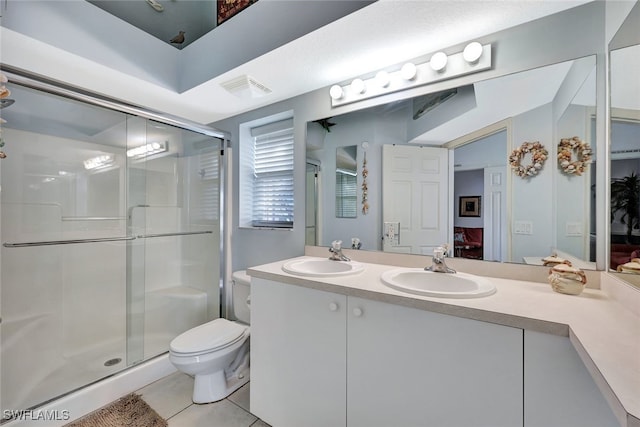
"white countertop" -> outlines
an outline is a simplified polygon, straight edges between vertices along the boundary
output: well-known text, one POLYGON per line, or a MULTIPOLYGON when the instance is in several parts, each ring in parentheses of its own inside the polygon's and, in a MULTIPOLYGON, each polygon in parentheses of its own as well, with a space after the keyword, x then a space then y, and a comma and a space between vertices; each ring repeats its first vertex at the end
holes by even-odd
POLYGON ((564 336, 568 336, 622 425, 640 427, 640 316, 622 305, 615 299, 600 289, 585 289, 581 295, 575 296, 556 293, 545 283, 497 278, 491 278, 497 289, 496 293, 488 297, 467 299, 437 298, 410 294, 387 287, 379 278, 383 272, 398 267, 364 262, 365 270, 359 274, 328 278, 322 277, 303 277, 285 273, 281 267, 288 259, 251 268, 246 271, 251 276, 321 290, 353 296, 498 324, 564 336))

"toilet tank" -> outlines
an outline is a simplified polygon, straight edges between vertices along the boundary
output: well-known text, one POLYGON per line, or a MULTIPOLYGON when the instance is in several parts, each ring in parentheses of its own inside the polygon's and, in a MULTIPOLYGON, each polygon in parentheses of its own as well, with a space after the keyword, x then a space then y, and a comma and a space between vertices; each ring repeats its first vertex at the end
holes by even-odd
POLYGON ((245 270, 237 271, 232 274, 232 296, 233 312, 236 319, 243 323, 250 324, 250 308, 247 302, 250 294, 250 276, 247 275, 245 270))

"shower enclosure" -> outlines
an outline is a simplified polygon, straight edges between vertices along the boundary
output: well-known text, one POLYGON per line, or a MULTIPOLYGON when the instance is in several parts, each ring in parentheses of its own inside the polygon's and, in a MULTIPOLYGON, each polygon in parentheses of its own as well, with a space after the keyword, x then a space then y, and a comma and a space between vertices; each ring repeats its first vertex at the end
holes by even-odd
POLYGON ((179 123, 124 106, 51 86, 19 76, 10 77, 7 85, 15 102, 0 111, 5 157, 0 162, 1 181, 0 232, 1 246, 0 317, 0 400, 3 413, 32 408, 168 351, 169 341, 181 332, 220 316, 222 146, 226 137, 216 130, 179 123))

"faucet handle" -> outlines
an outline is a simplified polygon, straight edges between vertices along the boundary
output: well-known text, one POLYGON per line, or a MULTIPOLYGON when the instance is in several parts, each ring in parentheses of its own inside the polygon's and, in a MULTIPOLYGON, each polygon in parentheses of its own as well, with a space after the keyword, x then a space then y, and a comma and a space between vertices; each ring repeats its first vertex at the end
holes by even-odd
POLYGON ((339 250, 341 249, 342 241, 340 240, 334 240, 332 243, 332 248, 335 250, 339 250))
POLYGON ((439 252, 441 256, 446 257, 450 256, 449 255, 449 246, 446 242, 438 247, 437 246, 434 250, 434 254, 436 254, 436 252, 439 252))

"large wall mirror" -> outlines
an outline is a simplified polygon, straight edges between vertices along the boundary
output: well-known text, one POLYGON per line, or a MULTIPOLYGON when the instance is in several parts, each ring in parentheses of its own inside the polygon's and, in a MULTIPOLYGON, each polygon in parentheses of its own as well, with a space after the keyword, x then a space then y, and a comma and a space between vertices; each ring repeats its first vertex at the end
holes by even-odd
MULTIPOLYGON (((455 256, 493 261, 540 264, 542 258, 554 252, 571 258, 582 268, 595 269, 595 170, 597 163, 595 131, 596 65, 595 55, 478 82, 467 86, 331 117, 331 132, 325 132, 323 144, 307 145, 307 159, 321 165, 317 212, 320 225, 317 229, 316 245, 327 245, 336 239, 348 242, 354 237, 359 238, 365 250, 431 254, 434 246, 448 242, 455 256), (348 146, 361 146, 366 141, 367 150, 355 150, 356 171, 361 168, 365 153, 369 172, 367 179, 369 212, 365 215, 359 212, 356 221, 336 217, 334 176, 336 168, 336 150, 348 146), (388 185, 393 162, 388 156, 397 155, 399 146, 405 158, 420 159, 417 164, 433 164, 430 159, 439 157, 444 166, 436 180, 445 181, 445 187, 421 186, 425 191, 412 194, 388 185), (524 143, 539 141, 548 150, 548 158, 536 176, 525 178, 513 175, 508 159, 511 152, 524 143), (575 137, 592 150, 592 160, 581 173, 566 173, 556 160, 559 141, 575 137), (426 241, 409 244, 410 237, 420 228, 440 227, 426 241), (385 225, 400 223, 390 238, 385 225), (420 205, 431 209, 436 203, 438 211, 422 211, 420 205), (447 194, 443 203, 437 201, 443 190, 447 194), (384 188, 393 193, 393 198, 384 197, 384 188)), ((308 122, 308 134, 317 132, 318 123, 308 122)), ((527 154, 520 163, 527 164, 533 160, 527 154)))
POLYGON ((618 277, 640 287, 640 262, 631 262, 640 257, 640 70, 640 5, 636 4, 610 44, 610 84, 611 92, 610 129, 611 143, 610 148, 611 170, 611 203, 610 270, 622 273, 618 277))

